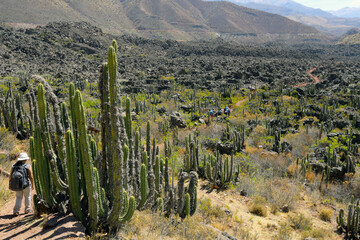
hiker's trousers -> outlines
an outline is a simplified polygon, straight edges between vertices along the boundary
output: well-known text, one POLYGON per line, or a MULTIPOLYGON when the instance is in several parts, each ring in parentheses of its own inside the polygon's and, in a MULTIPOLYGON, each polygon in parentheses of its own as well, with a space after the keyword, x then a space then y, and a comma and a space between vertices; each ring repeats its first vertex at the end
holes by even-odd
POLYGON ((25 212, 27 212, 31 210, 31 184, 30 186, 21 191, 16 191, 16 202, 13 211, 14 215, 15 213, 19 213, 22 203, 22 199, 24 196, 25 202, 25 212))

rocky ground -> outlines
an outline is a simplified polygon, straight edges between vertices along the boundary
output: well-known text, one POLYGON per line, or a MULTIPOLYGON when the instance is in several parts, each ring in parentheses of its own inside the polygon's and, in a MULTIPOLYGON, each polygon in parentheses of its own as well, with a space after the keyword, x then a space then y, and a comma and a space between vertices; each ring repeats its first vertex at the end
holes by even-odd
POLYGON ((113 38, 117 39, 119 46, 119 67, 120 77, 124 79, 123 83, 127 92, 138 92, 142 90, 154 91, 170 88, 175 84, 182 84, 186 86, 213 89, 223 86, 241 86, 254 87, 265 84, 270 86, 281 85, 294 85, 305 82, 312 82, 307 71, 315 67, 320 67, 313 74, 318 74, 325 80, 356 80, 359 75, 359 69, 358 57, 360 53, 360 45, 350 46, 313 44, 306 44, 287 46, 283 44, 275 43, 263 45, 242 45, 222 40, 191 42, 164 41, 152 40, 125 35, 119 36, 113 36, 103 33, 102 30, 84 22, 76 23, 67 23, 61 22, 33 28, 16 30, 5 26, 0 27, 0 77, 15 76, 25 80, 33 74, 47 75, 59 85, 71 81, 75 82, 79 88, 89 82, 95 82, 98 78, 98 66, 103 62, 106 55, 106 47, 113 38), (351 72, 352 79, 348 79, 348 72, 351 72), (346 79, 341 78, 346 75, 346 79))

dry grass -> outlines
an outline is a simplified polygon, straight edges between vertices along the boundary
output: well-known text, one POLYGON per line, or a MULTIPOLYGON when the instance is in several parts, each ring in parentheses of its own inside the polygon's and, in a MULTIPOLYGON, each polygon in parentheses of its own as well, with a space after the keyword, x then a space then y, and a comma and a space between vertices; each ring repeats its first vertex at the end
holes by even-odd
POLYGON ((278 232, 274 238, 274 240, 287 240, 292 239, 292 232, 293 230, 289 224, 285 222, 281 223, 280 224, 280 229, 279 227, 278 232))
POLYGON ((303 214, 302 213, 298 213, 289 217, 291 224, 292 227, 296 230, 311 230, 312 225, 311 218, 307 217, 303 214))
POLYGON ((252 132, 250 136, 251 141, 253 145, 253 146, 258 147, 260 145, 265 145, 265 137, 267 133, 267 129, 264 127, 258 124, 252 132))
POLYGON ((301 169, 301 166, 296 164, 294 161, 288 168, 287 171, 288 176, 293 177, 294 177, 298 175, 301 169))
POLYGON ((305 175, 305 179, 310 183, 313 183, 316 178, 316 176, 314 172, 312 171, 307 171, 305 175))
POLYGON ((267 208, 266 206, 267 202, 265 198, 258 196, 256 196, 253 201, 254 202, 249 205, 249 209, 250 213, 252 213, 259 216, 266 217, 267 215, 267 208))
POLYGON ((288 134, 284 137, 284 141, 288 142, 289 143, 293 146, 292 155, 296 158, 302 158, 306 156, 310 151, 310 146, 315 142, 314 138, 316 134, 314 133, 316 130, 310 127, 308 135, 303 129, 298 133, 292 134, 288 134))
POLYGON ((12 194, 12 193, 9 189, 9 183, 8 178, 1 176, 0 177, 0 206, 3 206, 5 202, 7 202, 10 198, 12 194))
POLYGON ((219 206, 217 205, 213 206, 213 205, 210 198, 204 198, 199 201, 199 208, 198 206, 199 215, 200 213, 205 221, 205 222, 209 222, 217 220, 223 220, 228 218, 225 214, 224 210, 219 206))
POLYGON ((331 219, 334 213, 334 210, 329 208, 324 207, 320 210, 319 215, 320 219, 324 221, 331 222, 331 219))
MULTIPOLYGON (((29 145, 27 140, 23 140, 25 141, 20 141, 16 139, 15 135, 10 132, 4 128, 0 128, 0 168, 8 172, 10 172, 11 167, 13 163, 12 160, 15 160, 18 154, 23 151, 28 152, 29 145)), ((7 177, 0 175, 0 206, 4 204, 5 202, 9 200, 12 195, 12 191, 9 190, 9 182, 7 177)))
POLYGON ((264 172, 264 171, 268 172, 271 171, 272 178, 273 177, 284 177, 287 172, 287 170, 290 165, 293 161, 290 155, 278 154, 274 152, 266 151, 267 150, 248 148, 250 149, 246 149, 246 153, 248 154, 250 158, 252 163, 258 168, 259 172, 264 172))
POLYGON ((321 228, 317 228, 319 229, 315 229, 308 231, 304 231, 301 236, 303 240, 304 239, 310 238, 322 240, 330 239, 334 239, 333 237, 332 231, 331 231, 327 229, 321 228))
POLYGON ((131 221, 127 224, 118 232, 118 237, 122 239, 169 239, 214 239, 218 234, 215 230, 208 226, 202 223, 202 218, 200 214, 196 214, 192 217, 187 218, 182 221, 179 217, 175 216, 171 216, 170 218, 166 218, 158 213, 154 213, 149 210, 144 211, 140 212, 137 211, 131 221))

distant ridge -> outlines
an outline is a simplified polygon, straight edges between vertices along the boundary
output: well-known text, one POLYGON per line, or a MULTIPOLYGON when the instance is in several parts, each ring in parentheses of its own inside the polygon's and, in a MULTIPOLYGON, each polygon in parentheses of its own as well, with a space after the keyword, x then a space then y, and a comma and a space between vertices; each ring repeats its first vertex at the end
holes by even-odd
POLYGON ((350 30, 346 33, 345 33, 337 43, 337 44, 346 45, 356 45, 360 44, 360 29, 357 29, 355 28, 350 30))
POLYGON ((315 28, 293 21, 281 16, 243 7, 227 2, 205 2, 201 0, 94 0, 33 0, 29 1, 13 0, 2 0, 0 7, 0 22, 9 23, 46 24, 52 21, 87 21, 103 29, 107 32, 116 34, 121 33, 134 34, 150 38, 184 40, 210 39, 221 36, 232 38, 247 37, 271 40, 276 39, 319 39, 323 37, 315 28))
MULTIPOLYGON (((340 36, 350 29, 355 27, 360 28, 360 8, 345 8, 335 12, 327 12, 322 10, 309 7, 303 5, 291 0, 227 0, 238 5, 284 16, 290 19, 313 27, 325 33, 337 36, 340 36)), ((220 0, 209 0, 212 1, 222 1, 220 0)))
POLYGON ((356 8, 346 7, 347 8, 343 8, 336 11, 332 11, 331 13, 335 15, 335 16, 347 18, 360 18, 360 8, 356 8))

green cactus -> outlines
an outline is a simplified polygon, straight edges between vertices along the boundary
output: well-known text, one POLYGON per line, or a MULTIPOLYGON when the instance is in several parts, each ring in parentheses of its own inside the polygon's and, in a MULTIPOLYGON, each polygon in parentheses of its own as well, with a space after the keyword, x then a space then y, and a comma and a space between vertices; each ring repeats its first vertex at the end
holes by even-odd
POLYGON ((88 140, 87 129, 86 124, 85 115, 81 93, 78 89, 75 94, 75 98, 74 100, 76 116, 77 125, 78 129, 79 145, 81 153, 81 164, 83 165, 84 175, 85 178, 89 209, 89 228, 91 231, 95 231, 97 226, 98 218, 98 195, 96 191, 96 184, 94 176, 92 160, 90 154, 90 148, 88 140))
POLYGON ((189 216, 190 214, 190 195, 191 194, 187 193, 185 195, 185 217, 189 216))
POLYGON ((69 185, 69 192, 70 200, 72 211, 75 217, 76 217, 82 222, 84 222, 83 213, 82 215, 81 207, 80 198, 81 200, 79 183, 77 171, 77 164, 78 166, 77 159, 75 149, 75 145, 72 132, 69 129, 66 133, 66 151, 67 157, 66 157, 68 169, 69 185))
POLYGON ((209 155, 207 160, 205 156, 205 158, 204 162, 205 168, 205 176, 211 183, 212 181, 213 186, 220 187, 220 188, 225 186, 231 182, 233 180, 234 176, 233 172, 234 164, 233 155, 231 156, 230 163, 228 158, 226 158, 223 164, 222 158, 219 152, 217 152, 217 156, 216 159, 213 155, 209 155))
POLYGON ((151 128, 149 120, 147 123, 146 134, 146 151, 148 156, 151 156, 151 128))
POLYGON ((161 194, 161 188, 162 184, 161 169, 160 159, 157 155, 155 162, 155 189, 157 192, 158 198, 161 194))
POLYGON ((101 131, 102 151, 101 176, 101 180, 102 186, 107 186, 107 192, 109 200, 111 205, 113 201, 112 197, 113 185, 113 171, 111 171, 112 167, 112 140, 107 139, 111 136, 111 119, 110 107, 109 71, 107 62, 102 64, 99 85, 99 89, 101 97, 101 131))
POLYGON ((140 177, 140 183, 141 199, 137 207, 138 210, 142 209, 145 204, 147 197, 148 192, 147 175, 147 168, 145 164, 142 164, 141 168, 140 177))

